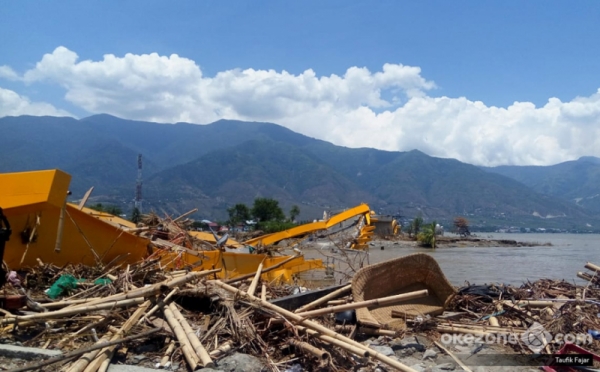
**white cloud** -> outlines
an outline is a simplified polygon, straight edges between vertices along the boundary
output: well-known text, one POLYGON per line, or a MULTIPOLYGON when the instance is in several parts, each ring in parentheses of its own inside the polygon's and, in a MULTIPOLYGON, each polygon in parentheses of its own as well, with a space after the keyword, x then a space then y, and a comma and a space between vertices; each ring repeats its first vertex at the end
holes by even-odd
POLYGON ((3 65, 1 66, 0 67, 0 78, 6 79, 9 80, 18 80, 20 79, 18 75, 13 69, 8 66, 4 65, 3 65))
POLYGON ((66 111, 55 108, 53 105, 42 102, 31 102, 27 97, 22 96, 11 90, 0 88, 0 117, 7 116, 32 115, 33 116, 74 116, 66 111))
MULTIPOLYGON (((164 122, 184 121, 206 123, 222 118, 274 122, 304 134, 329 141, 339 145, 404 151, 416 148, 435 156, 456 158, 469 163, 488 165, 511 164, 551 164, 585 155, 600 156, 600 92, 564 103, 553 97, 541 108, 527 102, 517 102, 506 108, 487 106, 483 103, 465 98, 433 97, 427 94, 436 85, 421 76, 420 68, 395 64, 385 64, 380 72, 372 72, 364 68, 351 67, 342 75, 320 76, 310 69, 296 75, 284 71, 241 69, 223 71, 212 77, 203 76, 201 69, 194 61, 175 55, 168 56, 127 54, 123 57, 107 55, 100 61, 79 61, 76 53, 60 46, 53 53, 48 54, 21 78, 26 82, 49 81, 65 87, 68 101, 92 113, 107 113, 126 118, 164 122)), ((10 77, 12 69, 0 70, 0 76, 10 77)))

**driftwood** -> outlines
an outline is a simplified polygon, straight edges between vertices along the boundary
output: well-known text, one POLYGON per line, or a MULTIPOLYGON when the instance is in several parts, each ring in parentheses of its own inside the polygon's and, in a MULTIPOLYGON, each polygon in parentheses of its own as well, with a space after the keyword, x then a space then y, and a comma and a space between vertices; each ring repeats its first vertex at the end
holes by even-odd
MULTIPOLYGON (((74 362, 66 372, 82 372, 87 366, 99 353, 101 349, 96 349, 82 355, 76 362, 74 362)), ((111 337, 111 333, 109 332, 100 339, 95 345, 103 344, 109 341, 111 337)))
POLYGON ((250 295, 238 289, 220 281, 210 281, 210 282, 255 304, 260 307, 269 309, 281 315, 290 320, 297 322, 298 324, 317 332, 324 336, 328 336, 367 352, 371 356, 380 361, 394 368, 407 372, 416 372, 415 370, 401 363, 396 360, 386 356, 362 344, 337 333, 334 331, 317 323, 304 318, 294 313, 250 295))
POLYGON ((0 321, 0 325, 15 324, 26 321, 34 321, 48 319, 59 318, 73 315, 101 310, 109 310, 114 308, 131 306, 143 303, 144 299, 142 298, 132 298, 134 299, 129 299, 95 305, 88 305, 81 307, 64 309, 55 311, 29 315, 9 317, 6 317, 0 321))
POLYGON ((171 356, 175 348, 175 341, 171 340, 168 347, 164 354, 164 355, 159 364, 160 369, 161 368, 166 368, 168 365, 171 356))
POLYGON ((87 353, 91 351, 114 345, 116 345, 136 339, 146 337, 154 333, 161 331, 161 328, 155 328, 144 332, 113 341, 110 341, 93 345, 89 347, 80 349, 60 356, 51 358, 34 364, 14 369, 8 370, 8 372, 23 372, 32 370, 36 370, 45 366, 53 364, 73 358, 87 353))
POLYGON ((175 304, 171 302, 168 306, 174 315, 176 320, 180 323, 192 347, 195 351, 201 362, 205 368, 212 368, 214 364, 208 353, 196 335, 195 332, 181 313, 175 304))
POLYGON ((103 298, 100 298, 85 304, 75 306, 76 309, 82 306, 88 306, 108 302, 119 301, 136 298, 152 296, 165 291, 182 285, 192 280, 215 273, 220 272, 222 269, 215 269, 213 270, 209 270, 197 272, 192 272, 184 276, 171 279, 154 284, 151 286, 137 289, 124 293, 117 294, 103 298))
POLYGON ((263 260, 259 265, 257 269, 256 273, 247 291, 248 294, 253 295, 255 293, 262 271, 265 258, 263 260))
POLYGON ((305 312, 327 302, 328 301, 339 297, 345 294, 351 290, 351 285, 347 285, 339 289, 310 303, 299 308, 294 312, 298 313, 305 312))
MULTIPOLYGON (((100 351, 100 352, 92 362, 91 361, 85 370, 85 372, 94 372, 103 369, 107 369, 111 358, 114 352, 115 346, 110 346, 100 351)), ((112 337, 111 342, 124 334, 128 333, 135 324, 143 315, 152 303, 148 300, 141 305, 139 307, 133 314, 115 333, 112 337)))
POLYGON ((231 342, 224 343, 226 344, 221 345, 217 348, 209 353, 209 354, 211 358, 217 358, 227 353, 232 350, 232 346, 231 342))
POLYGON ((300 332, 304 332, 309 335, 330 344, 341 348, 347 351, 360 357, 367 358, 372 354, 364 348, 358 347, 345 341, 345 340, 332 336, 324 335, 312 329, 306 327, 300 326, 295 326, 300 332))
POLYGON ((421 290, 402 294, 364 301, 356 302, 320 309, 296 313, 300 316, 306 318, 334 313, 349 310, 374 306, 385 306, 394 304, 408 300, 420 298, 428 296, 428 290, 421 290))
POLYGON ((305 342, 300 341, 291 339, 287 342, 291 345, 305 352, 313 355, 318 358, 321 362, 325 363, 331 359, 331 357, 329 353, 309 344, 305 342))
POLYGON ((263 282, 261 292, 261 300, 266 301, 267 289, 266 285, 263 282))
POLYGON ((358 332, 364 334, 368 335, 383 336, 396 337, 398 334, 398 332, 393 330, 378 329, 369 327, 362 327, 358 329, 358 332))
POLYGON ((468 372, 472 372, 472 370, 468 367, 459 359, 452 353, 438 342, 434 340, 434 344, 452 358, 464 371, 468 372))
POLYGON ((168 307, 163 307, 163 313, 168 323, 180 344, 180 348, 191 370, 193 371, 197 369, 199 361, 198 357, 194 351, 186 334, 181 325, 177 320, 171 309, 168 307))
POLYGON ((594 264, 589 262, 587 262, 584 266, 585 268, 590 270, 593 271, 600 272, 600 266, 594 264))
POLYGON ((175 288, 163 299, 158 299, 157 303, 138 321, 138 324, 142 324, 145 321, 151 316, 160 308, 164 306, 169 302, 173 295, 175 295, 179 290, 179 288, 175 288))

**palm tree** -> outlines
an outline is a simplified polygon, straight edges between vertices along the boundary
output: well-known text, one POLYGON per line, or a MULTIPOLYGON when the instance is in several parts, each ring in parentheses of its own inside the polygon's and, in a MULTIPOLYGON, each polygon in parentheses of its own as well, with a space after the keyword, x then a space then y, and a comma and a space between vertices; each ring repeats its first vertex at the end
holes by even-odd
POLYGON ((436 222, 434 220, 432 223, 424 225, 422 231, 417 235, 417 239, 422 245, 430 247, 436 249, 436 234, 435 230, 436 226, 436 222))

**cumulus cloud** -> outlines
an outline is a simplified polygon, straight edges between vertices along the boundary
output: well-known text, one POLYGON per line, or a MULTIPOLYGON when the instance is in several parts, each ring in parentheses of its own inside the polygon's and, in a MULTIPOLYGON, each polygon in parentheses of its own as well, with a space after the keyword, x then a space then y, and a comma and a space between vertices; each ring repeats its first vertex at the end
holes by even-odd
POLYGON ((28 83, 47 81, 64 86, 68 101, 92 113, 108 113, 125 118, 165 122, 181 121, 207 123, 223 118, 278 123, 298 132, 348 147, 371 147, 388 150, 404 150, 418 149, 434 156, 456 158, 469 163, 485 165, 516 164, 552 164, 585 155, 600 155, 600 92, 564 103, 553 97, 541 108, 527 102, 516 102, 507 108, 491 106, 462 97, 432 97, 436 84, 422 77, 420 68, 398 64, 385 64, 380 71, 372 72, 365 68, 351 67, 342 75, 319 76, 311 68, 297 75, 284 71, 243 69, 221 71, 213 77, 204 76, 195 61, 177 55, 161 56, 155 53, 142 55, 127 54, 121 57, 108 54, 98 61, 80 61, 76 53, 60 46, 42 58, 34 68, 17 78, 10 68, 0 69, 0 77, 20 79, 28 83))
POLYGON ((18 75, 13 69, 8 66, 4 65, 0 66, 0 78, 3 78, 9 80, 18 80, 20 79, 18 75))
POLYGON ((27 97, 22 96, 11 90, 0 88, 0 117, 7 116, 18 116, 22 115, 43 116, 74 116, 66 111, 55 108, 53 105, 42 102, 31 102, 27 97))

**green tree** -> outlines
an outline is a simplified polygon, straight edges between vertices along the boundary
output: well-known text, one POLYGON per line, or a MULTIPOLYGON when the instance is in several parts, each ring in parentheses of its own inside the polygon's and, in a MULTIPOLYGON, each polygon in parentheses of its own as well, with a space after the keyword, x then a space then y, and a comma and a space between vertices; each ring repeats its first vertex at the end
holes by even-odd
POLYGON ((431 247, 432 248, 436 248, 436 233, 435 231, 436 227, 436 223, 434 220, 432 223, 424 225, 421 232, 417 233, 417 239, 422 245, 431 247))
POLYGON ((290 213, 290 221, 294 222, 296 218, 300 213, 300 209, 299 208, 297 205, 293 205, 289 213, 290 213))
POLYGON ((88 208, 101 212, 105 211, 104 210, 104 206, 100 203, 96 203, 98 204, 92 205, 88 208))
POLYGON ((115 216, 119 216, 123 214, 123 212, 121 208, 117 206, 111 205, 107 206, 104 209, 105 212, 111 214, 115 216))
POLYGON ((421 228, 423 224, 423 219, 420 215, 416 217, 415 218, 411 223, 411 232, 416 236, 418 235, 421 230, 421 228))
POLYGON ((140 210, 136 207, 134 207, 131 213, 130 221, 131 221, 137 224, 138 223, 141 221, 141 215, 140 210))
POLYGON ((101 212, 105 212, 116 216, 120 216, 123 213, 121 208, 117 206, 113 205, 109 205, 105 206, 100 203, 98 203, 89 207, 92 209, 101 212))
POLYGON ((269 221, 282 221, 286 218, 282 210, 279 206, 279 201, 269 198, 256 198, 252 207, 251 214, 257 219, 262 222, 269 221))
POLYGON ((205 230, 208 229, 208 225, 206 223, 199 221, 194 221, 191 226, 196 229, 201 229, 205 230))
POLYGON ((228 223, 232 226, 236 226, 239 223, 250 219, 251 215, 250 210, 246 205, 242 203, 238 203, 232 207, 228 208, 227 211, 229 215, 229 219, 228 223))

